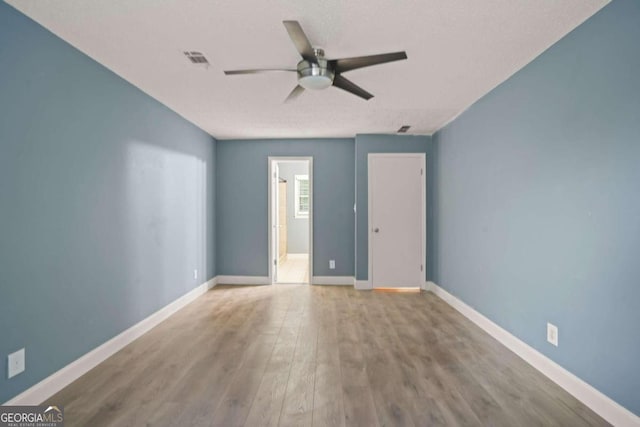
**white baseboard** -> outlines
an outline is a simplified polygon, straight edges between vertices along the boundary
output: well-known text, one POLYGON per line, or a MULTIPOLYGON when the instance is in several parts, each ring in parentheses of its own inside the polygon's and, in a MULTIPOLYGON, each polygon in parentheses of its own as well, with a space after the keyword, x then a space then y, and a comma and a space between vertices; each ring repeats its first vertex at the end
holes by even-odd
POLYGON ((271 284, 270 278, 266 276, 216 276, 217 284, 232 285, 267 285, 271 284))
POLYGON ((640 418, 587 383, 565 369, 550 359, 493 322, 459 299, 438 286, 432 282, 428 282, 428 289, 523 359, 598 414, 607 421, 615 426, 640 426, 640 418))
POLYGON ((313 276, 312 280, 312 284, 317 285, 335 285, 354 286, 354 277, 350 276, 313 276))
POLYGON ((138 338, 182 308, 212 288, 217 284, 215 278, 202 284, 111 339, 72 362, 8 401, 3 405, 38 405, 59 391, 138 338))
POLYGON ((355 284, 354 285, 356 290, 371 290, 372 288, 372 284, 367 280, 355 280, 355 284))

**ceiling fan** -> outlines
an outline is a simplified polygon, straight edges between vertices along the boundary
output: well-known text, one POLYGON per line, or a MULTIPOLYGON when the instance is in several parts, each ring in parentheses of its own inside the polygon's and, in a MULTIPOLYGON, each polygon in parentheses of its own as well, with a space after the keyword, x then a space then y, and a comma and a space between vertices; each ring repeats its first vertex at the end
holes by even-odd
POLYGON ((324 58, 324 50, 317 48, 313 48, 298 21, 282 21, 287 31, 302 59, 295 68, 228 70, 224 71, 225 75, 255 74, 269 72, 297 72, 298 84, 286 98, 285 102, 291 101, 299 96, 306 89, 319 90, 334 86, 367 100, 374 96, 344 77, 342 74, 349 71, 369 66, 407 59, 405 51, 366 56, 329 60, 324 58))

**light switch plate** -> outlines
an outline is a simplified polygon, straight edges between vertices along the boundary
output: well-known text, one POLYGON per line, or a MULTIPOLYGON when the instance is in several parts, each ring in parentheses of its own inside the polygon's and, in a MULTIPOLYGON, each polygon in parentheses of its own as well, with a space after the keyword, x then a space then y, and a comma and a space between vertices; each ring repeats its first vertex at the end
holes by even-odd
POLYGON ((335 269, 335 260, 330 260, 329 263, 329 268, 331 269, 335 269))
POLYGON ((23 348, 13 353, 8 355, 8 378, 11 378, 25 371, 25 349, 23 348))

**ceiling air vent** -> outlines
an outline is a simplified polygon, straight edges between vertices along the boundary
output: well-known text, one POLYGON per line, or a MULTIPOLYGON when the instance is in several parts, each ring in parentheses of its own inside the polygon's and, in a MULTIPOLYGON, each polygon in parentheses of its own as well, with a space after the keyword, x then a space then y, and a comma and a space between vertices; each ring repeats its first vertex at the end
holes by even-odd
POLYGON ((185 51, 184 54, 193 64, 200 65, 208 66, 209 64, 208 60, 206 58, 201 52, 191 51, 185 51))
POLYGON ((404 125, 398 129, 397 133, 405 133, 409 130, 411 126, 407 125, 404 125))

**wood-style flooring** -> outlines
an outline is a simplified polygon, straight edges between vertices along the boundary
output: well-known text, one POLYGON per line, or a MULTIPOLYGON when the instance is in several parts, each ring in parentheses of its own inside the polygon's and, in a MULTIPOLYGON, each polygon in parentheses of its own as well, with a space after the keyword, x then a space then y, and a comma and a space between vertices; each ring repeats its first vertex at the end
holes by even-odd
POLYGON ((357 291, 350 287, 293 285, 255 287, 216 287, 45 402, 65 406, 65 426, 368 426, 565 426, 608 425, 605 421, 429 292, 406 294, 357 291))

